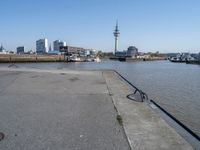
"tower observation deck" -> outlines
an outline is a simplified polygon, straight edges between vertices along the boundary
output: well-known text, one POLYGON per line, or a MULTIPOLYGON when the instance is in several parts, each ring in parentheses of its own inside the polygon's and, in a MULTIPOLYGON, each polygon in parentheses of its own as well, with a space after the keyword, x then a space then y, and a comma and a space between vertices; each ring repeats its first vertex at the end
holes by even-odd
POLYGON ((118 22, 117 20, 116 25, 113 35, 114 33, 115 41, 115 53, 114 53, 115 55, 118 49, 118 38, 120 33, 118 29, 118 22))

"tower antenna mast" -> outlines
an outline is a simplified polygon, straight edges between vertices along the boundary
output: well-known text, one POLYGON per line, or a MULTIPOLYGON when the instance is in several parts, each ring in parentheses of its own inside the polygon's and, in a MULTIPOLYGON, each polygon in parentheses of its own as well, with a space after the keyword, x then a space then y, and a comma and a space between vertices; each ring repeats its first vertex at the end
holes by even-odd
POLYGON ((116 21, 116 25, 113 35, 114 33, 115 41, 115 49, 114 53, 116 56, 116 52, 118 51, 118 38, 120 34, 118 27, 118 20, 116 21))

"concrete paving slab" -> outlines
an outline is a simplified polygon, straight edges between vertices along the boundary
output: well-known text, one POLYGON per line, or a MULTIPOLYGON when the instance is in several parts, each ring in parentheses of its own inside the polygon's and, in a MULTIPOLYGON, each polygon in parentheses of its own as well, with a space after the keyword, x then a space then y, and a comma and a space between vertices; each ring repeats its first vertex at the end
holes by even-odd
POLYGON ((14 149, 19 150, 24 149, 28 150, 39 149, 54 149, 85 150, 95 149, 122 150, 130 149, 129 143, 132 149, 140 150, 175 149, 194 149, 185 140, 156 113, 145 103, 141 103, 128 100, 125 96, 133 92, 128 85, 118 76, 113 72, 90 71, 44 70, 21 68, 0 68, 0 132, 5 133, 5 138, 0 143, 0 149, 5 150, 14 149), (123 121, 123 129, 116 120, 117 113, 121 114, 123 121))
POLYGON ((5 138, 0 143, 0 149, 3 150, 42 150, 44 149, 53 150, 57 149, 62 150, 122 150, 130 149, 123 129, 116 120, 116 112, 113 105, 112 100, 108 92, 106 83, 102 75, 102 72, 87 72, 71 71, 70 73, 57 71, 52 73, 39 70, 33 72, 29 70, 27 71, 18 70, 0 71, 0 132, 5 133, 5 138))

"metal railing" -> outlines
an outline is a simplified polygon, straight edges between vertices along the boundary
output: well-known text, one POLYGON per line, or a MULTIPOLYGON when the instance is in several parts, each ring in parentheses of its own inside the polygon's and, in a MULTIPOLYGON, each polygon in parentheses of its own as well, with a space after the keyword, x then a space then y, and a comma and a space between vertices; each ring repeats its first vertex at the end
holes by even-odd
POLYGON ((183 128, 188 132, 199 141, 200 141, 200 137, 196 134, 190 129, 180 121, 171 114, 168 112, 162 107, 153 100, 150 100, 151 104, 152 103, 157 107, 169 117, 173 120, 179 125, 183 128))

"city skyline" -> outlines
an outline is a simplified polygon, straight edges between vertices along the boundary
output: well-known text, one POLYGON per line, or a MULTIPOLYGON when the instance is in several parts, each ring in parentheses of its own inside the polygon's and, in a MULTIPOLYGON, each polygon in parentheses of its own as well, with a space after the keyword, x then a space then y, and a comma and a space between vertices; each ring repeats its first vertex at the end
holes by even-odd
POLYGON ((30 0, 28 4, 25 0, 9 0, 5 1, 1 1, 0 5, 3 6, 0 10, 0 16, 2 21, 0 29, 0 41, 7 50, 15 50, 18 46, 22 45, 30 49, 35 50, 35 41, 41 38, 48 38, 48 40, 53 42, 56 39, 61 39, 67 42, 68 45, 74 45, 87 48, 92 48, 105 51, 114 51, 114 43, 113 32, 115 28, 116 20, 118 18, 120 34, 119 43, 119 50, 127 49, 127 47, 131 45, 136 46, 141 52, 158 51, 163 53, 168 52, 193 52, 198 53, 200 50, 199 38, 200 30, 200 22, 199 18, 200 12, 199 8, 200 4, 199 0, 193 0, 189 1, 185 0, 174 0, 164 1, 154 0, 150 1, 144 0, 139 1, 133 0, 119 1, 121 0, 112 0, 108 1, 104 0, 94 0, 80 1, 82 0, 68 1, 61 0, 55 1, 54 0, 48 1, 30 0))

